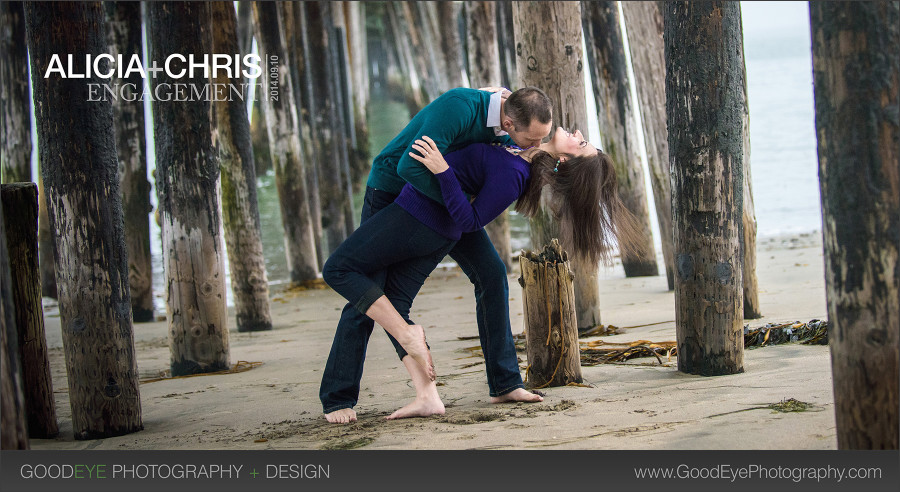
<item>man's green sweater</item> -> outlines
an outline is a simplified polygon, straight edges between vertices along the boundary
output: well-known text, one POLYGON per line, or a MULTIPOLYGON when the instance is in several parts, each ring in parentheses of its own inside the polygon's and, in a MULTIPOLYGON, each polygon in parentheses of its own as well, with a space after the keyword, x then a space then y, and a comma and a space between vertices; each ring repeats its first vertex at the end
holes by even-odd
POLYGON ((456 88, 446 92, 422 109, 398 135, 375 157, 367 182, 367 186, 398 195, 407 181, 418 190, 435 201, 443 203, 440 187, 434 175, 423 165, 409 156, 414 141, 424 135, 433 139, 442 156, 473 143, 500 143, 506 145, 513 144, 509 136, 496 136, 493 127, 486 126, 488 109, 492 93, 468 88, 456 88))

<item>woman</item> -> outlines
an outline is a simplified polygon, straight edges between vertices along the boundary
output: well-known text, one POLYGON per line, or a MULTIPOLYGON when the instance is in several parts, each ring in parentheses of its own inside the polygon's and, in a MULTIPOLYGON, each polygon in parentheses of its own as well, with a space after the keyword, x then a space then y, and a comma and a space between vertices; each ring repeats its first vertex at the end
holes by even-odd
MULTIPOLYGON (((580 132, 568 133, 559 127, 551 140, 537 148, 525 150, 476 143, 443 157, 429 137, 417 140, 410 155, 434 173, 439 183, 445 205, 434 202, 408 184, 393 203, 365 222, 330 257, 323 270, 325 281, 359 310, 384 327, 411 357, 400 355, 412 378, 417 392, 416 400, 389 416, 395 418, 441 414, 445 411, 436 390, 434 369, 423 328, 407 321, 409 306, 424 281, 463 233, 479 230, 519 199, 516 209, 529 218, 539 211, 543 186, 550 185, 550 206, 561 225, 561 242, 567 250, 592 263, 608 258, 613 235, 618 235, 622 246, 629 247, 633 229, 628 215, 617 196, 615 174, 610 158, 584 140, 580 132), (413 280, 405 291, 389 283, 382 289, 368 277, 375 272, 390 268, 392 277, 400 275, 413 280), (476 197, 471 202, 465 197, 466 192, 476 197)), ((329 421, 342 422, 345 416, 328 414, 329 421)))

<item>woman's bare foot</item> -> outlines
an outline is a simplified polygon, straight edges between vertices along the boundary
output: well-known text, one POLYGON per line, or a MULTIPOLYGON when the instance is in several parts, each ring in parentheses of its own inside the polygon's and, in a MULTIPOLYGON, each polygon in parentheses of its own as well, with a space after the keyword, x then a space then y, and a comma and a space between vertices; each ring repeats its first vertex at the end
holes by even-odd
POLYGON ((432 358, 426 343, 424 328, 420 325, 409 325, 396 310, 386 296, 381 295, 364 313, 380 325, 395 338, 411 357, 421 365, 426 375, 431 381, 435 381, 435 372, 432 358))
POLYGON ((422 366, 428 378, 433 382, 436 377, 434 366, 430 351, 426 343, 424 328, 420 325, 408 325, 408 329, 404 335, 396 337, 398 341, 407 353, 422 366))
POLYGON ((433 415, 443 415, 445 412, 445 408, 440 398, 435 399, 431 398, 417 398, 413 402, 399 409, 386 418, 389 420, 414 417, 427 417, 433 415))
POLYGON ((357 415, 355 411, 351 408, 345 408, 330 413, 326 413, 325 417, 328 422, 333 423, 345 424, 350 422, 357 421, 357 415))
POLYGON ((518 388, 513 391, 500 396, 490 398, 490 402, 494 404, 508 402, 524 402, 528 403, 543 402, 543 396, 528 391, 522 388, 518 388))

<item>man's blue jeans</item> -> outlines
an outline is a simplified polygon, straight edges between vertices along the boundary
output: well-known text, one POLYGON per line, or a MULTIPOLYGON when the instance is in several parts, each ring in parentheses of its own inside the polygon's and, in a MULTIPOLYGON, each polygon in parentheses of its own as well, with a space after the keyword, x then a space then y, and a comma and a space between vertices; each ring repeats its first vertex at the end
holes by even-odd
MULTIPOLYGON (((510 326, 508 304, 508 286, 505 267, 485 231, 481 230, 474 233, 464 234, 449 253, 474 285, 475 290, 477 323, 485 360, 490 396, 500 396, 523 386, 510 326)), ((324 412, 329 413, 340 409, 353 407, 357 404, 367 344, 375 323, 349 302, 343 309, 323 375, 320 392, 324 412)), ((404 276, 391 275, 391 267, 368 275, 373 282, 384 287, 384 293, 403 315, 404 276)), ((361 214, 361 224, 392 202, 397 195, 367 187, 361 214)), ((401 359, 407 354, 394 339, 388 335, 401 359)), ((405 307, 407 320, 409 306, 405 307)))

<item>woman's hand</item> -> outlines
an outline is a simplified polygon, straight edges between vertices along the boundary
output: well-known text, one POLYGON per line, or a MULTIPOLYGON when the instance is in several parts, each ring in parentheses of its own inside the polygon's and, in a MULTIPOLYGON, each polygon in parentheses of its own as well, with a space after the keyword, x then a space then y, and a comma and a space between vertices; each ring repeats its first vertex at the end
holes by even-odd
POLYGON ((492 92, 501 92, 501 98, 504 99, 508 98, 511 94, 511 91, 509 89, 502 87, 484 87, 477 90, 492 92))
POLYGON ((424 165, 434 174, 438 174, 447 170, 449 167, 433 140, 430 137, 422 135, 422 139, 418 139, 413 143, 412 147, 417 152, 410 152, 409 155, 424 165))

